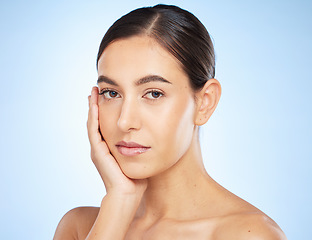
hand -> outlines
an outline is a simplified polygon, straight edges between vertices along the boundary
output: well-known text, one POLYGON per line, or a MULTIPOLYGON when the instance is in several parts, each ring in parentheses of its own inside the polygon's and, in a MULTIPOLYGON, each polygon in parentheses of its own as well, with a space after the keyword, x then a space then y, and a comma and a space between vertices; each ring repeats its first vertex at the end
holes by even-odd
POLYGON ((139 180, 131 179, 124 175, 117 162, 115 158, 111 154, 107 145, 101 135, 99 125, 99 115, 98 98, 99 96, 97 87, 93 87, 91 92, 91 96, 88 97, 89 103, 89 109, 87 125, 88 131, 89 140, 91 145, 91 156, 92 160, 96 167, 104 183, 107 193, 130 194, 138 194, 142 196, 147 186, 147 180, 145 179, 139 180))

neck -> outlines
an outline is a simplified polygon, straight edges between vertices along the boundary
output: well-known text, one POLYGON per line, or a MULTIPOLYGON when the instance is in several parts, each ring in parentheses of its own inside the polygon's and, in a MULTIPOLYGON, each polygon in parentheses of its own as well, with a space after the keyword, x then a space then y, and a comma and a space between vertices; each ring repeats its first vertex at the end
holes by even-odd
POLYGON ((199 217, 201 206, 207 204, 207 192, 209 189, 209 185, 212 185, 213 180, 208 175, 203 164, 199 141, 197 136, 194 136, 194 138, 189 149, 181 159, 176 164, 166 171, 158 175, 148 179, 148 186, 137 213, 137 217, 169 218, 172 219, 193 219, 199 217))

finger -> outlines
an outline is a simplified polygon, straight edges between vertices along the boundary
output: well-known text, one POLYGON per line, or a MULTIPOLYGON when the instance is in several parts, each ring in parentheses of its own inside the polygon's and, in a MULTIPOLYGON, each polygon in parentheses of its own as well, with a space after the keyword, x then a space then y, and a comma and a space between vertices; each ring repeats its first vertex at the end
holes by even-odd
POLYGON ((98 106, 97 102, 98 94, 97 88, 93 88, 91 94, 89 106, 88 120, 87 125, 88 130, 88 134, 91 145, 94 145, 100 142, 101 142, 101 136, 99 132, 99 128, 98 111, 98 106))
POLYGON ((91 103, 95 103, 98 104, 98 98, 99 92, 98 87, 94 86, 92 89, 91 94, 91 100, 90 98, 91 103))

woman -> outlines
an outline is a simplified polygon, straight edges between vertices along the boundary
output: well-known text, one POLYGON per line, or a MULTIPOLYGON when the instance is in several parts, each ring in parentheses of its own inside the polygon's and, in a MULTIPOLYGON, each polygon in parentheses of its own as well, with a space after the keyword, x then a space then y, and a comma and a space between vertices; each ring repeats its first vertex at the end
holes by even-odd
POLYGON ((215 182, 206 172, 203 163, 198 135, 199 127, 207 122, 217 106, 221 93, 220 83, 214 77, 215 62, 213 46, 207 31, 197 18, 190 13, 175 6, 158 5, 154 7, 137 9, 117 20, 106 33, 101 43, 97 59, 98 75, 98 87, 94 87, 89 98, 88 134, 91 145, 91 157, 105 185, 107 194, 103 198, 100 208, 85 207, 71 210, 63 217, 57 228, 54 239, 86 239, 90 240, 101 239, 259 239, 287 239, 275 222, 255 207, 231 193, 215 182))

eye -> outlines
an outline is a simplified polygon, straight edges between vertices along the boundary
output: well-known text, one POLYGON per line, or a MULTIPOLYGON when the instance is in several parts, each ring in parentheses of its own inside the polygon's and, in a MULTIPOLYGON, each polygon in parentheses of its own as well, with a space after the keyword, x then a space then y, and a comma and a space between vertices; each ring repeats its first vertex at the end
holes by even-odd
POLYGON ((120 96, 121 95, 117 92, 113 90, 106 89, 102 90, 99 94, 100 95, 104 95, 104 98, 109 99, 115 98, 119 98, 120 96))
POLYGON ((149 99, 154 100, 159 98, 163 96, 164 94, 159 91, 155 90, 153 90, 148 92, 143 96, 149 99))

